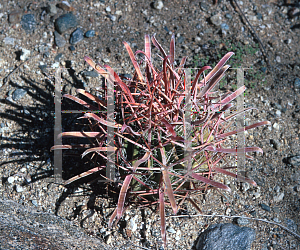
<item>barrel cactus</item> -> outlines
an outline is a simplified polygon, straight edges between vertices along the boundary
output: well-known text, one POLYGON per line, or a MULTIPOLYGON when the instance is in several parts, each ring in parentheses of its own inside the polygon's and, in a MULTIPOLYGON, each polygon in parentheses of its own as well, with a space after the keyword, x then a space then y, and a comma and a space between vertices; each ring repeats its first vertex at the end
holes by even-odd
MULTIPOLYGON (((115 209, 108 222, 109 228, 121 218, 127 208, 132 204, 140 206, 158 206, 161 219, 161 237, 165 246, 167 241, 166 232, 165 206, 170 206, 175 215, 185 201, 190 201, 194 207, 198 207, 192 196, 209 188, 223 189, 229 192, 231 188, 213 179, 218 174, 223 174, 235 178, 239 181, 249 183, 256 186, 254 181, 243 176, 238 175, 220 163, 229 156, 244 153, 246 158, 251 158, 250 152, 263 152, 259 147, 228 148, 224 145, 230 136, 260 126, 270 124, 266 121, 257 123, 235 130, 230 131, 230 122, 239 114, 252 108, 247 108, 226 116, 224 112, 234 106, 231 102, 245 91, 245 85, 235 91, 221 94, 212 90, 224 76, 226 70, 230 67, 226 63, 233 53, 229 52, 213 67, 205 66, 197 71, 192 81, 185 67, 186 57, 176 64, 175 57, 175 38, 173 34, 168 55, 154 36, 145 35, 145 49, 133 52, 128 43, 123 42, 132 62, 134 69, 132 76, 126 77, 120 75, 107 65, 96 64, 93 60, 86 56, 84 60, 106 79, 106 84, 103 90, 103 96, 96 96, 82 89, 76 90, 79 94, 90 100, 90 104, 79 97, 66 94, 62 97, 71 99, 89 109, 81 118, 88 119, 91 125, 89 131, 74 131, 61 133, 59 137, 84 137, 90 140, 91 144, 77 146, 83 148, 82 157, 87 157, 93 153, 104 159, 108 163, 100 166, 93 166, 90 170, 65 181, 66 185, 97 171, 104 180, 116 181, 119 191, 119 197, 115 209), (151 54, 151 42, 160 53, 161 65, 155 67, 151 54), (107 176, 107 167, 112 168, 116 178, 107 176)), ((74 149, 74 145, 56 145, 51 149, 74 149)))

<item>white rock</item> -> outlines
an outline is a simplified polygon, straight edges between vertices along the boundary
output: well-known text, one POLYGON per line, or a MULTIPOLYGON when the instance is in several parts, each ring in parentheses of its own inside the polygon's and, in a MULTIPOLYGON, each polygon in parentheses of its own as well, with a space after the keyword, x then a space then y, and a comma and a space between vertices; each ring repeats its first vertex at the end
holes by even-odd
POLYGON ((120 10, 118 10, 114 13, 117 15, 122 15, 122 11, 120 10))
POLYGON ((278 123, 274 123, 273 126, 274 129, 279 130, 280 128, 278 123))
POLYGON ((279 202, 283 200, 284 196, 284 192, 283 192, 279 194, 278 195, 273 197, 274 202, 279 202))
POLYGON ((281 111, 280 110, 276 110, 275 114, 276 112, 276 116, 280 117, 281 115, 281 111))
POLYGON ((16 179, 12 176, 10 176, 10 178, 9 176, 7 180, 8 182, 8 183, 12 184, 15 180, 16 179))
POLYGON ((107 8, 106 6, 106 10, 105 8, 106 12, 111 12, 111 8, 108 6, 107 8))
POLYGON ((18 185, 16 185, 16 191, 19 192, 23 192, 25 190, 22 186, 18 185))
POLYGON ((160 0, 158 0, 154 2, 154 8, 160 10, 164 7, 162 6, 164 6, 162 1, 160 0))
POLYGON ((134 216, 134 217, 130 219, 130 225, 131 231, 134 231, 132 232, 136 231, 137 227, 136 220, 138 217, 138 215, 134 216))
POLYGON ((280 56, 276 56, 276 60, 279 64, 281 61, 281 60, 280 56))
POLYGON ((29 56, 31 52, 29 52, 31 51, 23 48, 22 49, 20 59, 21 61, 25 61, 29 56))
POLYGON ((181 238, 181 231, 179 230, 177 230, 175 239, 178 240, 182 239, 181 238))
POLYGON ((59 62, 55 62, 57 63, 52 64, 51 68, 58 68, 59 66, 59 62))

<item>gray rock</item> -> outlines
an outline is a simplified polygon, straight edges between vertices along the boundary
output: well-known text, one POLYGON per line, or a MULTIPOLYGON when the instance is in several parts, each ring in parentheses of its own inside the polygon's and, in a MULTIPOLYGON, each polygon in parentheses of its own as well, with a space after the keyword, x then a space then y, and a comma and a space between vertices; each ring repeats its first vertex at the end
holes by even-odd
POLYGON ((48 13, 53 16, 53 15, 57 14, 57 9, 55 4, 52 4, 50 2, 46 8, 47 13, 48 13))
POLYGON ((261 208, 266 211, 270 212, 271 210, 271 208, 267 205, 262 203, 261 205, 260 203, 261 208))
POLYGON ((282 192, 277 195, 273 197, 273 201, 275 202, 279 202, 283 200, 284 196, 284 192, 282 192))
POLYGON ((115 20, 116 22, 116 16, 114 15, 108 14, 108 16, 110 19, 110 20, 114 22, 115 20))
POLYGON ((83 40, 84 36, 83 38, 83 31, 79 28, 77 28, 71 35, 70 39, 70 43, 73 44, 75 44, 83 40))
POLYGON ((90 71, 84 71, 82 74, 86 77, 98 77, 99 76, 98 72, 97 72, 94 70, 90 71))
POLYGON ((211 21, 214 25, 219 26, 222 24, 222 17, 218 14, 213 16, 210 18, 211 21))
POLYGON ((66 44, 66 40, 62 37, 64 36, 60 35, 57 31, 54 31, 54 35, 55 43, 58 47, 64 47, 66 44))
POLYGON ((21 15, 21 11, 12 11, 8 16, 8 21, 11 23, 19 23, 20 21, 21 15))
POLYGON ((232 19, 232 15, 228 13, 224 15, 226 16, 225 17, 228 19, 232 19))
POLYGON ((3 40, 3 42, 7 45, 14 45, 14 43, 15 39, 10 37, 5 37, 3 40))
POLYGON ((237 221, 238 225, 243 226, 248 225, 250 223, 248 219, 244 218, 238 218, 237 221))
POLYGON ((298 78, 296 78, 294 84, 294 88, 299 89, 300 89, 300 79, 298 78))
POLYGON ((24 29, 27 34, 33 33, 36 27, 36 22, 35 18, 33 14, 25 14, 27 15, 23 15, 21 21, 21 25, 23 29, 24 29))
POLYGON ((25 89, 21 89, 19 88, 15 90, 12 94, 12 98, 14 101, 18 101, 20 99, 24 97, 27 92, 25 89))
POLYGON ((60 62, 61 60, 64 56, 62 53, 59 53, 55 56, 54 61, 56 62, 60 62))
POLYGON ((225 23, 222 23, 221 25, 221 29, 224 30, 229 30, 229 26, 225 23))
POLYGON ((111 249, 101 241, 86 234, 83 229, 74 225, 69 221, 50 213, 42 212, 37 211, 33 206, 27 208, 13 201, 0 199, 0 226, 1 236, 0 234, 1 249, 96 249, 101 249, 106 250, 111 249))
POLYGON ((288 162, 294 167, 299 167, 300 165, 300 155, 296 156, 294 156, 288 159, 288 162))
POLYGON ((196 250, 251 250, 251 245, 255 238, 255 230, 251 228, 245 227, 241 227, 234 225, 230 223, 224 224, 218 224, 212 225, 202 233, 200 235, 196 246, 196 250))
POLYGON ((85 37, 90 38, 95 36, 95 31, 93 30, 89 30, 85 33, 85 37))
POLYGON ((62 15, 55 20, 55 27, 57 31, 61 34, 70 29, 75 28, 78 24, 77 20, 75 16, 72 12, 68 12, 70 13, 64 14, 62 15))
POLYGON ((280 142, 276 139, 270 139, 270 144, 275 148, 273 149, 279 150, 281 146, 280 142))

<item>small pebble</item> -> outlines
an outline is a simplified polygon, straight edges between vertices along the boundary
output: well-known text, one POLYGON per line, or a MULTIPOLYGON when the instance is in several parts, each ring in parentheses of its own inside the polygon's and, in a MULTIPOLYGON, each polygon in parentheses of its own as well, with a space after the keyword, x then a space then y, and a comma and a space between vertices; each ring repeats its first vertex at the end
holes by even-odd
POLYGON ((15 180, 16 179, 12 176, 10 176, 10 178, 9 176, 7 180, 9 184, 12 184, 15 180))
POLYGON ((155 9, 160 10, 164 7, 162 6, 164 6, 162 1, 160 0, 156 0, 158 1, 155 1, 153 6, 154 6, 155 9))
POLYGON ((71 35, 70 39, 70 43, 72 44, 76 44, 81 41, 82 41, 84 37, 83 36, 83 31, 79 28, 77 28, 71 35))
POLYGON ((110 6, 107 6, 105 10, 107 11, 105 12, 111 12, 111 10, 110 6))
POLYGON ((3 42, 7 45, 14 45, 14 43, 15 39, 10 37, 5 37, 3 40, 3 42))
POLYGON ((69 47, 70 51, 75 51, 75 47, 72 45, 70 46, 69 47))
POLYGON ((56 31, 54 31, 54 37, 55 43, 57 46, 57 47, 61 48, 59 47, 64 47, 66 45, 66 41, 62 35, 61 35, 56 31))
POLYGON ((238 218, 237 221, 238 225, 243 226, 247 225, 248 223, 249 225, 249 220, 245 218, 238 218))
POLYGON ((34 206, 38 206, 38 204, 36 200, 31 200, 31 202, 34 206))
POLYGON ((85 37, 90 38, 95 36, 95 31, 94 30, 90 30, 85 33, 85 37))
POLYGON ((55 4, 52 4, 50 2, 46 8, 47 13, 51 15, 52 16, 57 14, 57 9, 55 4))
POLYGON ((55 27, 57 31, 61 34, 68 30, 72 28, 74 28, 78 25, 77 20, 75 16, 71 11, 70 13, 64 14, 59 17, 55 20, 55 27))
POLYGON ((274 129, 279 130, 280 128, 278 123, 274 123, 273 126, 274 129))
POLYGON ((299 89, 300 89, 300 78, 296 78, 294 84, 294 88, 299 89))
POLYGON ((13 11, 9 14, 8 19, 8 21, 13 24, 18 23, 20 22, 21 16, 21 12, 19 11, 13 11))
POLYGON ((27 15, 23 15, 21 21, 21 25, 23 29, 24 29, 27 34, 33 33, 36 27, 36 22, 35 18, 33 14, 25 14, 27 15))
POLYGON ((266 73, 267 69, 266 67, 261 67, 260 70, 264 73, 266 73))
POLYGON ((225 17, 228 19, 232 19, 232 15, 228 13, 224 15, 226 16, 225 17))
POLYGON ((283 200, 284 196, 284 192, 283 192, 281 193, 280 193, 277 195, 273 197, 274 202, 279 202, 283 200))
POLYGON ((94 70, 90 71, 84 71, 82 74, 86 77, 97 77, 100 75, 94 70))
POLYGON ((281 115, 281 111, 280 110, 276 110, 275 115, 276 113, 276 116, 280 117, 281 115))
POLYGON ((170 233, 175 234, 177 232, 171 227, 170 227, 166 230, 170 233))
POLYGON ((19 88, 15 90, 12 94, 12 99, 15 101, 17 101, 25 96, 27 92, 25 89, 21 89, 19 88))
POLYGON ((276 60, 279 64, 281 61, 281 60, 280 56, 276 56, 276 60))
POLYGON ((19 194, 19 192, 23 192, 25 190, 22 186, 18 185, 16 185, 16 190, 19 194))
POLYGON ((110 20, 114 22, 115 20, 116 22, 116 16, 114 15, 108 14, 108 16, 110 19, 110 20))
POLYGON ((222 23, 221 25, 221 29, 224 30, 229 30, 229 26, 225 23, 222 23))
POLYGON ((263 210, 270 212, 271 210, 271 209, 268 205, 261 203, 260 205, 263 210))
POLYGON ((29 52, 31 51, 24 48, 22 48, 20 58, 21 61, 23 61, 27 60, 31 52, 29 52))
POLYGON ((213 16, 210 18, 210 19, 213 24, 217 26, 220 26, 222 23, 222 19, 220 15, 218 14, 213 16))
POLYGON ((56 62, 60 62, 64 55, 61 53, 59 53, 55 56, 54 61, 56 62))

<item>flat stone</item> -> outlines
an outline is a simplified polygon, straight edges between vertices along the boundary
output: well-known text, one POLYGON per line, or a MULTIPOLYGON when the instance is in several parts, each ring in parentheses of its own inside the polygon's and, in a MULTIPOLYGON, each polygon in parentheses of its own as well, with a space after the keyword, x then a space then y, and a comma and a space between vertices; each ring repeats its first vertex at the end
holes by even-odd
POLYGON ((83 31, 79 28, 77 28, 71 35, 70 39, 70 43, 73 44, 75 44, 83 40, 84 36, 83 38, 83 31))
POLYGON ((63 53, 59 53, 55 56, 54 61, 56 62, 60 62, 63 57, 64 57, 63 53))
POLYGON ((33 33, 36 27, 36 22, 35 18, 33 14, 25 14, 27 15, 23 15, 21 21, 21 25, 23 29, 24 29, 27 34, 33 33))
POLYGON ((9 45, 14 45, 14 43, 15 39, 10 37, 5 37, 3 40, 4 44, 9 45))
POLYGON ((219 26, 222 24, 222 17, 218 14, 213 16, 210 18, 211 21, 214 25, 219 26))
POLYGON ((248 219, 244 218, 238 218, 237 221, 238 225, 243 226, 248 225, 250 223, 248 219))
POLYGON ((55 20, 55 27, 57 31, 61 34, 70 29, 75 28, 78 24, 77 20, 75 16, 72 12, 68 12, 70 13, 64 14, 62 15, 55 20))
POLYGON ((15 90, 12 94, 12 99, 15 101, 17 101, 25 96, 27 92, 25 89, 24 89, 19 88, 15 90))
POLYGON ((236 225, 229 223, 223 224, 216 224, 212 225, 202 233, 200 235, 197 242, 196 246, 196 250, 234 250, 251 249, 251 245, 255 238, 255 230, 251 228, 245 227, 240 227, 236 225))
POLYGON ((86 77, 98 77, 99 76, 98 72, 97 72, 94 70, 90 71, 84 71, 82 74, 86 77))
POLYGON ((260 205, 263 210, 270 212, 271 210, 271 209, 268 205, 261 203, 260 205))
POLYGON ((57 31, 54 31, 54 35, 55 43, 58 47, 64 47, 66 44, 66 40, 62 37, 64 36, 60 35, 57 31))
POLYGON ((16 24, 14 23, 19 23, 21 19, 21 13, 22 15, 21 11, 13 11, 8 15, 8 19, 9 23, 16 24))
POLYGON ((85 37, 90 38, 95 36, 95 34, 96 34, 94 30, 89 30, 85 33, 85 37))

